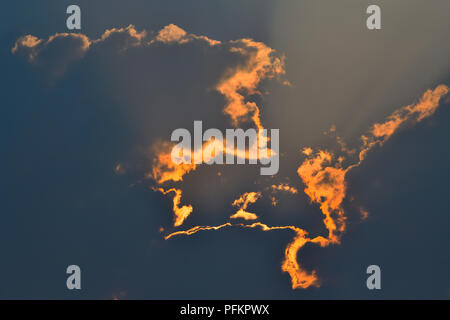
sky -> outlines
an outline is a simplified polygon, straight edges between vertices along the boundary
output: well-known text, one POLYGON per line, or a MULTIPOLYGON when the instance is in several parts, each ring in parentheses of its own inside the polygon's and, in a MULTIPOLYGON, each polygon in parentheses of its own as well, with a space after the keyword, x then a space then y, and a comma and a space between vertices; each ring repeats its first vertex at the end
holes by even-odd
POLYGON ((5 5, 0 31, 1 87, 1 156, 0 247, 0 299, 450 299, 449 210, 450 153, 445 143, 450 137, 450 44, 448 40, 450 2, 443 0, 354 1, 278 1, 260 0, 224 1, 77 1, 81 11, 81 31, 68 31, 66 25, 68 1, 29 2, 20 0, 5 5), (193 129, 193 120, 202 120, 205 128, 278 128, 280 132, 280 169, 275 176, 261 176, 257 165, 175 166, 168 162, 170 134, 177 128, 193 129), (66 289, 66 267, 74 264, 81 267, 82 290, 66 289), (381 6, 382 30, 368 30, 366 9, 371 3, 381 6), (367 290, 368 265, 381 267, 381 290, 367 290), (230 217, 241 209, 241 217, 230 217))

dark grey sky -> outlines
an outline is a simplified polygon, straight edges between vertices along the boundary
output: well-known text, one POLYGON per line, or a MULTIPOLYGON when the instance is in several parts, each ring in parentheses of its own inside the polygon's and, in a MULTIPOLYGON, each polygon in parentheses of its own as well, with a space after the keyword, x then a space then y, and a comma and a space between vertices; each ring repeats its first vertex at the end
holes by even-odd
MULTIPOLYGON (((450 298, 449 215, 448 190, 450 154, 446 142, 450 137, 450 104, 445 101, 433 117, 398 133, 380 149, 374 150, 363 164, 348 175, 348 195, 371 213, 368 220, 352 222, 340 245, 326 248, 306 247, 298 256, 305 269, 316 270, 323 285, 319 288, 292 291, 288 275, 279 270, 286 245, 292 240, 292 233, 281 231, 266 233, 255 230, 229 229, 164 240, 158 229, 172 222, 169 200, 148 189, 150 182, 139 183, 148 168, 147 149, 156 138, 167 137, 173 129, 193 123, 191 117, 204 113, 211 125, 226 126, 226 119, 222 114, 223 98, 209 89, 211 80, 227 66, 219 54, 203 59, 196 48, 189 48, 181 54, 175 49, 120 56, 99 51, 91 54, 57 78, 10 53, 17 38, 28 33, 45 39, 57 32, 65 32, 66 7, 74 2, 64 1, 33 2, 16 1, 5 6, 0 30, 1 86, 2 115, 0 119, 2 189, 0 201, 0 298, 71 298, 108 299, 125 292, 125 298, 185 299, 436 298, 450 298), (66 290, 66 266, 77 263, 82 269, 82 291, 76 292, 66 290), (365 268, 374 263, 382 269, 382 291, 367 291, 365 268), (113 169, 119 161, 134 169, 117 176, 113 169)), ((260 99, 264 121, 269 128, 280 128, 283 158, 280 176, 289 176, 293 185, 303 188, 294 172, 302 160, 301 147, 329 147, 333 142, 322 133, 334 125, 349 144, 355 144, 371 123, 378 122, 398 108, 413 102, 427 89, 442 83, 450 85, 449 1, 372 1, 382 7, 383 30, 371 33, 365 27, 367 1, 228 1, 78 1, 82 11, 82 33, 97 39, 106 29, 134 24, 138 30, 157 31, 171 22, 192 33, 223 41, 249 37, 262 42, 286 56, 286 77, 294 86, 287 87, 275 82, 264 84, 269 94, 260 99)), ((191 199, 197 209, 188 224, 222 223, 232 198, 254 186, 253 180, 242 180, 253 174, 253 167, 229 172, 227 189, 223 189, 214 171, 206 169, 187 180, 186 198, 191 199)), ((271 222, 305 224, 314 228, 321 218, 317 208, 309 205, 305 195, 284 199, 287 203, 279 211, 267 210, 267 202, 252 207, 271 222)))

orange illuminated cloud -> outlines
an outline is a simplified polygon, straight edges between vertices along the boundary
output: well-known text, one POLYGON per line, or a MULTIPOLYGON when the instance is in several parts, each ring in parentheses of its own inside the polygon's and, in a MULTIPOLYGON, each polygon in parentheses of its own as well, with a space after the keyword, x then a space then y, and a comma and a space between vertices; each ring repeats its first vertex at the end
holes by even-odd
POLYGON ((289 193, 294 194, 298 193, 298 190, 296 188, 292 187, 285 183, 280 183, 282 184, 275 185, 275 184, 271 186, 272 189, 276 191, 284 191, 289 193))
POLYGON ((127 27, 123 28, 115 28, 109 29, 104 32, 99 39, 90 40, 91 44, 91 47, 100 46, 109 44, 111 49, 117 50, 117 52, 123 52, 129 48, 136 47, 145 46, 145 40, 147 36, 146 30, 143 30, 139 33, 132 24, 127 27))
POLYGON ((345 231, 345 219, 344 212, 341 205, 346 193, 345 175, 347 170, 341 168, 337 165, 332 165, 332 154, 327 151, 319 151, 317 154, 305 160, 298 169, 298 174, 302 180, 306 187, 303 191, 308 195, 312 202, 319 204, 324 217, 324 223, 329 233, 329 239, 334 242, 338 242, 338 238, 337 233, 345 231))
POLYGON ((196 40, 200 40, 206 42, 209 46, 214 46, 222 43, 216 40, 211 39, 205 36, 201 36, 187 33, 185 30, 174 24, 169 24, 161 29, 157 34, 156 37, 149 42, 150 45, 156 42, 160 42, 166 44, 185 44, 192 41, 196 40))
MULTIPOLYGON (((272 192, 286 192, 292 194, 297 194, 298 192, 299 191, 295 188, 290 186, 286 183, 282 183, 277 185, 273 184, 270 188, 272 189, 272 192)), ((278 200, 273 193, 270 197, 272 205, 272 206, 276 206, 278 204, 278 200)))
POLYGON ((159 31, 155 39, 158 41, 165 43, 170 43, 175 42, 182 43, 188 41, 188 39, 185 39, 187 34, 186 31, 177 26, 173 24, 171 24, 164 27, 164 28, 159 31))
POLYGON ((303 288, 307 288, 311 286, 319 287, 320 285, 318 278, 315 271, 309 272, 302 269, 299 264, 297 254, 298 252, 309 240, 303 232, 299 232, 292 242, 288 244, 285 250, 285 258, 283 262, 281 267, 282 271, 286 272, 291 276, 292 289, 303 288))
POLYGON ((306 148, 303 148, 302 152, 303 154, 308 156, 312 154, 313 153, 313 149, 309 147, 304 147, 306 148))
MULTIPOLYGON (((308 241, 318 243, 322 246, 340 242, 340 237, 346 226, 346 219, 342 203, 346 195, 346 184, 345 177, 347 172, 360 164, 368 150, 377 144, 381 145, 395 133, 403 122, 410 120, 416 123, 433 114, 437 108, 442 97, 448 94, 449 88, 443 84, 432 90, 427 90, 421 98, 418 103, 404 107, 396 111, 384 122, 374 124, 370 134, 362 137, 363 145, 361 149, 359 162, 342 169, 342 156, 333 163, 333 155, 327 151, 320 151, 313 155, 310 148, 303 150, 308 157, 298 168, 298 173, 305 186, 305 192, 313 203, 319 204, 321 212, 325 216, 324 223, 328 231, 328 238, 318 237, 311 240, 306 239, 302 236, 298 236, 286 249, 286 256, 292 255, 291 259, 287 260, 283 263, 282 269, 291 275, 293 288, 302 288, 318 284, 314 273, 306 274, 294 272, 298 268, 295 264, 293 257, 297 255, 298 250, 308 241), (381 141, 375 139, 381 137, 381 141)), ((367 210, 361 209, 362 220, 369 216, 367 210)))
MULTIPOLYGON (((207 230, 216 230, 226 227, 236 226, 247 228, 259 228, 263 231, 286 229, 295 231, 296 235, 291 243, 287 245, 281 269, 290 275, 293 289, 321 286, 315 270, 310 272, 303 269, 298 261, 298 252, 308 243, 315 244, 323 247, 333 244, 339 244, 341 236, 346 229, 346 216, 342 204, 346 194, 346 175, 348 171, 356 167, 363 161, 365 153, 375 145, 381 145, 398 130, 402 123, 411 120, 416 123, 433 114, 439 105, 440 100, 449 92, 449 87, 442 85, 433 90, 428 90, 417 103, 397 110, 383 122, 375 124, 368 135, 362 136, 363 144, 361 148, 359 161, 347 167, 342 166, 344 157, 336 157, 330 152, 326 150, 320 150, 314 153, 313 148, 303 148, 303 154, 308 156, 299 167, 297 172, 305 186, 304 191, 313 203, 317 204, 324 217, 323 221, 328 233, 327 237, 322 236, 310 237, 306 231, 297 227, 291 226, 271 227, 259 222, 251 224, 236 224, 226 223, 217 227, 211 226, 202 227, 197 226, 185 231, 179 231, 169 234, 166 239, 176 235, 190 235, 197 232, 207 230), (382 137, 381 141, 376 139, 382 137)), ((257 193, 247 193, 233 203, 238 204, 247 204, 254 201, 257 193)), ((273 190, 282 190, 294 193, 288 185, 272 185, 273 190)), ((364 221, 368 216, 368 212, 361 208, 361 216, 364 221)))
POLYGON ((146 30, 139 31, 132 25, 122 28, 114 28, 106 30, 98 39, 91 39, 86 35, 79 33, 56 33, 45 40, 32 35, 24 35, 17 40, 11 50, 13 54, 25 57, 32 64, 45 66, 60 67, 56 75, 62 74, 69 63, 82 58, 90 50, 96 47, 105 46, 118 52, 123 52, 132 47, 146 47, 154 45, 158 43, 167 45, 176 44, 183 44, 194 41, 198 41, 206 44, 212 47, 222 43, 219 41, 213 40, 205 36, 198 36, 193 34, 189 34, 181 28, 173 24, 170 24, 161 29, 154 38, 147 40, 148 34, 146 30), (54 56, 43 54, 48 51, 58 52, 58 59, 47 59, 54 56))
POLYGON ((363 208, 360 208, 361 219, 364 220, 366 220, 369 216, 369 212, 363 208))
POLYGON ((408 122, 417 123, 434 114, 439 105, 441 99, 448 94, 450 90, 448 86, 444 85, 439 85, 434 90, 430 89, 426 91, 417 103, 406 106, 394 112, 383 122, 374 124, 368 134, 362 136, 363 146, 359 154, 360 160, 363 160, 366 155, 366 153, 376 145, 383 145, 400 127, 402 125, 408 122))
POLYGON ((246 210, 249 204, 254 203, 261 197, 261 193, 259 192, 251 192, 247 193, 244 193, 239 199, 235 200, 232 204, 234 206, 238 206, 240 207, 238 211, 234 214, 229 217, 232 219, 241 218, 245 220, 255 220, 259 217, 256 214, 248 212, 246 210))
POLYGON ((243 209, 239 209, 236 213, 230 216, 231 219, 235 219, 240 218, 246 220, 255 220, 259 217, 256 214, 248 212, 243 209))
POLYGON ((190 205, 185 205, 181 207, 180 207, 182 192, 182 190, 174 188, 168 189, 169 190, 165 190, 162 188, 157 188, 157 190, 164 194, 173 193, 175 194, 173 200, 173 211, 175 215, 174 223, 174 227, 176 227, 181 226, 187 217, 192 213, 193 209, 194 208, 190 205))
POLYGON ((183 180, 183 176, 191 171, 196 169, 196 165, 193 163, 185 163, 177 164, 172 161, 172 156, 173 144, 166 142, 162 142, 164 143, 159 143, 154 146, 156 156, 153 160, 152 172, 147 177, 154 179, 158 184, 162 184, 166 182, 171 181, 175 182, 183 180))
POLYGON ((264 232, 280 230, 290 230, 295 232, 296 234, 293 241, 288 245, 285 251, 285 257, 282 264, 282 271, 287 272, 291 277, 293 289, 302 288, 307 288, 310 286, 320 286, 320 284, 315 271, 309 272, 302 268, 297 259, 297 253, 303 246, 309 242, 313 243, 317 243, 322 246, 328 245, 328 241, 324 238, 319 236, 313 239, 307 238, 307 232, 295 226, 272 226, 272 227, 260 222, 256 222, 251 224, 245 224, 241 223, 235 224, 228 223, 217 226, 196 226, 190 229, 182 231, 176 231, 165 236, 166 240, 178 235, 192 235, 201 231, 209 231, 218 230, 226 227, 257 228, 264 232))

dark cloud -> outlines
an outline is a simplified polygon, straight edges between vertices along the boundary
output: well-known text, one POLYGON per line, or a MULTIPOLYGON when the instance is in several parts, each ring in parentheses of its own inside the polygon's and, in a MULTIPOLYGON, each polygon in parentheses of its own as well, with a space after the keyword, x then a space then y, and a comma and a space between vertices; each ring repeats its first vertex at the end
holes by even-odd
MULTIPOLYGON (((279 270, 286 244, 291 243, 294 233, 284 230, 269 234, 248 230, 223 230, 163 242, 159 228, 172 225, 172 204, 160 194, 147 190, 150 182, 140 183, 152 164, 151 146, 157 141, 167 139, 174 128, 191 128, 193 120, 202 119, 211 127, 226 128, 230 125, 231 114, 223 114, 223 108, 233 100, 216 90, 219 83, 237 70, 245 69, 260 48, 243 40, 217 42, 211 38, 190 33, 174 25, 168 25, 160 32, 145 31, 132 26, 108 30, 97 37, 59 33, 46 39, 24 36, 15 43, 9 70, 23 80, 12 80, 8 99, 13 115, 5 118, 5 123, 12 119, 5 165, 5 181, 10 187, 3 201, 5 210, 12 215, 3 229, 4 243, 17 243, 4 251, 12 259, 4 265, 7 271, 21 270, 22 280, 7 281, 10 292, 4 291, 2 296, 37 297, 74 297, 59 288, 65 275, 45 283, 75 259, 88 271, 89 290, 82 294, 97 298, 115 296, 163 298, 215 298, 246 298, 375 297, 365 289, 365 267, 373 262, 381 264, 386 285, 379 297, 442 297, 449 282, 444 266, 448 266, 445 250, 448 238, 443 227, 448 223, 439 212, 449 211, 442 199, 448 187, 442 179, 447 173, 448 155, 436 141, 448 135, 445 111, 438 111, 434 126, 439 133, 426 130, 426 125, 392 138, 380 150, 376 149, 349 175, 347 194, 341 205, 353 217, 341 245, 321 248, 309 243, 300 252, 299 261, 306 270, 316 270, 322 289, 290 292, 289 276, 279 270), (407 277, 431 269, 437 272, 421 278, 412 290, 407 277), (32 73, 17 63, 17 56, 23 57, 39 74, 32 73), (40 88, 41 75, 52 77, 54 86, 40 88), (34 275, 26 276, 26 265, 37 265, 34 275), (360 224, 361 210, 369 212, 367 219, 360 224), (426 149, 415 153, 415 142, 426 149), (417 263, 415 248, 419 248, 421 260, 417 263), (26 87, 27 96, 15 90, 26 87), (423 211, 432 217, 424 222, 423 211), (416 179, 401 180, 412 174, 416 179), (434 166, 440 169, 425 171, 434 166), (408 260, 408 268, 401 267, 408 260)), ((319 137, 339 115, 346 115, 344 123, 367 128, 358 118, 367 117, 371 123, 387 124, 380 121, 392 111, 420 96, 424 91, 411 76, 398 88, 369 90, 370 101, 378 107, 348 113, 342 106, 343 97, 348 97, 349 105, 359 108, 361 99, 353 97, 349 92, 362 92, 364 88, 352 84, 361 80, 356 71, 365 63, 354 47, 344 55, 332 49, 343 47, 324 37, 321 49, 312 44, 310 52, 318 63, 303 61, 308 45, 298 52, 282 45, 283 41, 295 44, 316 40, 321 31, 337 30, 325 24, 309 37, 310 28, 290 28, 299 20, 282 15, 288 27, 267 42, 273 47, 287 49, 288 79, 298 69, 293 87, 271 86, 271 95, 262 97, 243 91, 244 102, 253 101, 261 108, 263 124, 282 128, 282 179, 253 179, 257 173, 251 168, 199 168, 194 174, 186 176, 181 205, 193 204, 194 212, 188 224, 219 224, 233 213, 232 202, 246 192, 265 191, 263 197, 250 205, 248 211, 256 214, 269 224, 298 225, 315 234, 327 234, 317 203, 312 205, 295 171, 305 157, 299 150, 306 145, 326 149, 330 143, 319 137), (299 190, 298 194, 275 194, 263 187, 285 183, 299 190), (380 91, 390 102, 378 108, 380 91), (271 194, 280 199, 275 209, 271 205, 271 194), (348 80, 336 81, 336 76, 346 73, 348 80), (398 99, 399 91, 406 91, 408 98, 398 99)), ((409 71, 432 87, 436 74, 447 69, 421 65, 420 73, 409 71)), ((246 37, 256 22, 235 12, 241 23, 238 31, 246 37)), ((320 183, 328 185, 337 180, 326 173, 320 183)), ((234 33, 218 39, 237 39, 234 33)), ((378 68, 382 74, 392 65, 378 68)), ((400 64, 398 75, 407 67, 400 64)), ((366 42, 359 37, 356 46, 366 42)), ((438 58, 445 51, 431 55, 438 58)), ((343 127, 341 118, 337 131, 343 127)))

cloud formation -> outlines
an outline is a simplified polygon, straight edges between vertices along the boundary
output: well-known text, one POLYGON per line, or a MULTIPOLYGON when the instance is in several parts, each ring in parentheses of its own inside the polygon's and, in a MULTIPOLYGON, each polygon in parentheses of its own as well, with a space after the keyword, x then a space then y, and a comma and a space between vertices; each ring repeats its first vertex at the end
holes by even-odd
MULTIPOLYGON (((328 150, 319 150, 315 152, 310 146, 303 149, 303 153, 307 157, 298 168, 297 173, 305 186, 304 191, 311 201, 319 206, 320 210, 324 217, 323 222, 328 232, 328 236, 320 236, 310 237, 306 230, 293 226, 281 226, 271 227, 259 222, 251 224, 234 224, 228 223, 218 226, 199 226, 183 231, 176 231, 165 237, 168 239, 176 235, 191 235, 199 231, 214 230, 233 226, 249 228, 257 227, 264 231, 287 229, 294 231, 296 235, 291 243, 287 245, 281 269, 290 275, 293 289, 306 288, 313 286, 320 287, 320 281, 315 270, 309 272, 302 268, 298 260, 298 252, 308 243, 315 244, 323 247, 335 244, 340 244, 342 234, 346 231, 347 217, 343 205, 343 201, 347 195, 347 186, 346 175, 352 169, 360 165, 368 151, 377 145, 381 146, 405 124, 410 120, 413 125, 432 115, 439 106, 441 101, 450 91, 449 87, 445 85, 440 85, 434 89, 426 91, 417 103, 398 109, 384 121, 373 125, 367 134, 361 136, 362 144, 360 148, 358 161, 346 167, 343 166, 344 157, 337 157, 328 150)), ((251 199, 251 203, 256 202, 255 193, 250 194, 246 193, 237 202, 247 204, 246 199, 251 199)), ((295 194, 294 189, 286 185, 271 185, 274 190, 284 190, 295 194)), ((361 218, 366 219, 369 214, 367 210, 360 208, 361 218)))
MULTIPOLYGON (((173 24, 164 27, 151 38, 146 30, 137 31, 133 25, 123 28, 114 28, 107 30, 97 39, 91 39, 84 35, 71 33, 57 33, 46 40, 30 35, 23 36, 17 40, 11 52, 26 58, 30 63, 49 71, 55 76, 60 76, 70 67, 71 63, 81 59, 89 52, 104 52, 122 54, 132 48, 149 48, 161 46, 185 46, 189 44, 194 44, 206 49, 216 47, 240 58, 237 63, 226 66, 215 88, 221 94, 226 98, 227 104, 222 111, 231 117, 233 125, 248 123, 259 129, 263 129, 260 118, 260 110, 254 101, 246 101, 247 96, 257 94, 257 87, 263 79, 278 77, 284 74, 284 63, 283 58, 276 55, 275 51, 264 44, 250 39, 242 39, 233 41, 223 42, 211 39, 205 36, 191 34, 173 24)), ((174 222, 175 227, 180 226, 193 211, 192 205, 179 207, 183 191, 181 187, 174 188, 164 186, 169 183, 182 182, 185 175, 197 169, 199 165, 193 164, 174 164, 171 158, 174 146, 168 142, 156 142, 152 149, 155 155, 152 167, 147 177, 154 180, 160 187, 156 189, 164 194, 175 193, 173 200, 174 222)), ((247 150, 231 149, 224 145, 219 148, 227 154, 232 154, 245 159, 254 158, 258 155, 247 150)), ((212 154, 211 149, 217 147, 217 140, 214 144, 206 143, 198 150, 193 151, 192 158, 196 157, 197 152, 205 158, 212 154)), ((260 157, 269 156, 274 152, 266 146, 258 150, 260 157)), ((244 209, 237 216, 243 217, 244 209)), ((249 218, 250 214, 246 213, 245 217, 249 218)), ((259 137, 260 143, 263 137, 259 137)))
MULTIPOLYGON (((315 235, 300 227, 288 225, 283 226, 271 226, 259 221, 261 215, 247 211, 249 205, 255 203, 263 197, 263 190, 274 192, 286 192, 296 196, 299 190, 285 183, 277 184, 269 182, 266 188, 261 191, 244 192, 232 205, 238 207, 237 211, 228 218, 232 220, 216 226, 194 226, 186 230, 175 230, 164 235, 165 239, 181 235, 191 235, 200 231, 217 230, 230 227, 253 228, 265 231, 287 230, 294 233, 293 239, 286 247, 281 269, 289 274, 293 289, 320 286, 320 281, 316 271, 305 270, 299 262, 298 253, 307 243, 322 247, 341 243, 341 235, 347 230, 347 214, 343 206, 343 202, 347 195, 347 173, 360 164, 374 147, 381 146, 400 129, 408 124, 412 125, 420 122, 434 114, 442 98, 448 94, 449 88, 444 84, 433 89, 427 90, 417 102, 399 109, 382 121, 372 125, 366 134, 361 136, 362 146, 356 151, 349 151, 341 138, 337 139, 346 156, 337 156, 330 151, 309 147, 303 148, 304 161, 297 167, 297 175, 290 178, 299 178, 304 187, 304 192, 312 204, 320 210, 327 233, 315 235), (352 164, 345 166, 344 160, 351 161, 352 154, 357 154, 358 158, 352 164)), ((241 39, 223 42, 204 36, 191 34, 171 23, 154 34, 144 30, 139 32, 131 25, 125 28, 109 29, 98 39, 91 39, 81 34, 58 33, 46 39, 41 39, 32 35, 27 35, 18 39, 11 50, 13 54, 24 58, 31 64, 49 71, 54 76, 61 76, 77 61, 82 59, 90 52, 104 50, 110 53, 120 55, 131 49, 196 45, 202 48, 218 50, 239 57, 235 62, 225 66, 213 88, 226 100, 222 111, 230 119, 233 126, 248 125, 257 129, 264 128, 261 119, 261 110, 251 96, 259 93, 261 82, 266 79, 277 79, 285 74, 284 57, 263 43, 248 39, 241 39)), ((192 204, 182 204, 185 176, 197 171, 200 165, 190 164, 176 164, 172 162, 173 143, 159 142, 154 145, 152 166, 146 177, 154 182, 153 190, 172 197, 173 227, 180 228, 195 210, 192 204)), ((123 167, 119 163, 116 167, 116 172, 123 172, 123 167)), ((369 213, 361 208, 361 214, 364 219, 369 213)), ((204 144, 201 149, 193 152, 202 152, 209 144, 204 144)), ((227 150, 236 154, 240 150, 227 150)))

